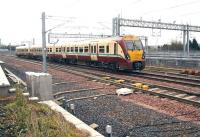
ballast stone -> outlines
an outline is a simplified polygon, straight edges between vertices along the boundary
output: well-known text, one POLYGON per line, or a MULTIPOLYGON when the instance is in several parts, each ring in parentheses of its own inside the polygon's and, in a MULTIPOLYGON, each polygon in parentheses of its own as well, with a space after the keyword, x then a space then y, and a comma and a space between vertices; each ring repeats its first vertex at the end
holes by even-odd
POLYGON ((121 95, 126 96, 124 95, 132 94, 133 93, 133 89, 125 88, 119 88, 121 89, 117 89, 116 92, 118 96, 121 95))

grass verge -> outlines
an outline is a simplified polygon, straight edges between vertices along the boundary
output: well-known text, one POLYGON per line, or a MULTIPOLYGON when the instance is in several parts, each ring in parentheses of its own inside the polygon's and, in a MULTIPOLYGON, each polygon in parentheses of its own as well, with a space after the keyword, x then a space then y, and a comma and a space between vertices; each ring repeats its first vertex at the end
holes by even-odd
POLYGON ((26 99, 22 94, 22 90, 18 85, 17 88, 16 97, 10 101, 10 102, 5 105, 0 104, 0 136, 5 137, 87 137, 90 135, 84 131, 81 131, 75 128, 75 126, 70 123, 66 122, 65 120, 60 114, 49 109, 47 105, 31 102, 26 99))

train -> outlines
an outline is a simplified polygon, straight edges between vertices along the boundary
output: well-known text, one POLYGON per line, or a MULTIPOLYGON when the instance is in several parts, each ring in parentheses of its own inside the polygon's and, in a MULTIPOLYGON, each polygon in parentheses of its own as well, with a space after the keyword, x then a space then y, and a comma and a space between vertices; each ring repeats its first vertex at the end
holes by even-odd
MULTIPOLYGON (((111 37, 89 40, 85 40, 73 42, 69 42, 62 44, 50 44, 46 46, 46 56, 48 61, 53 61, 65 63, 76 64, 84 64, 90 66, 96 66, 114 70, 143 70, 145 67, 145 53, 143 45, 141 40, 138 36, 132 35, 124 35, 122 36, 111 37)), ((20 57, 36 59, 42 59, 42 45, 37 46, 35 45, 33 46, 21 46, 16 48, 16 56, 20 57)))

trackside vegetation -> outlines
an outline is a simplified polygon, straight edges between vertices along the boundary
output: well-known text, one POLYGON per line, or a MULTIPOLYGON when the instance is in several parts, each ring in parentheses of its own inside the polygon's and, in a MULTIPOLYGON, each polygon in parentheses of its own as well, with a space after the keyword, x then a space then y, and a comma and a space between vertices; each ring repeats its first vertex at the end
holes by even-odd
POLYGON ((22 94, 22 90, 18 86, 17 88, 16 97, 8 100, 6 104, 0 104, 0 136, 5 137, 89 137, 89 134, 84 131, 81 131, 75 128, 75 126, 65 121, 63 117, 58 113, 53 111, 46 106, 46 105, 28 101, 22 94))
MULTIPOLYGON (((158 46, 158 50, 161 51, 170 51, 168 50, 173 51, 182 51, 183 49, 183 44, 179 41, 171 41, 171 44, 165 44, 162 46, 158 46)), ((193 51, 200 51, 200 46, 195 38, 191 41, 190 39, 189 42, 189 49, 193 51)))

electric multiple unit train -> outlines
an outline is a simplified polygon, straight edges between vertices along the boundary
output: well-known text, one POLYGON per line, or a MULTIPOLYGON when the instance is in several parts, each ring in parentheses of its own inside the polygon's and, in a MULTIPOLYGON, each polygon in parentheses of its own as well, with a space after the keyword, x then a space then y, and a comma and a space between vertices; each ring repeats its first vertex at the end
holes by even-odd
MULTIPOLYGON (((47 45, 46 51, 47 55, 47 59, 59 62, 75 64, 85 64, 91 66, 96 66, 117 70, 121 69, 124 70, 143 70, 145 67, 145 54, 143 45, 139 37, 131 35, 126 35, 122 36, 112 37, 90 40, 86 40, 77 42, 71 42, 63 44, 53 44, 47 45)), ((16 48, 16 54, 18 57, 22 57, 38 59, 42 59, 42 46, 34 46, 30 47, 26 46, 21 46, 16 48)))

